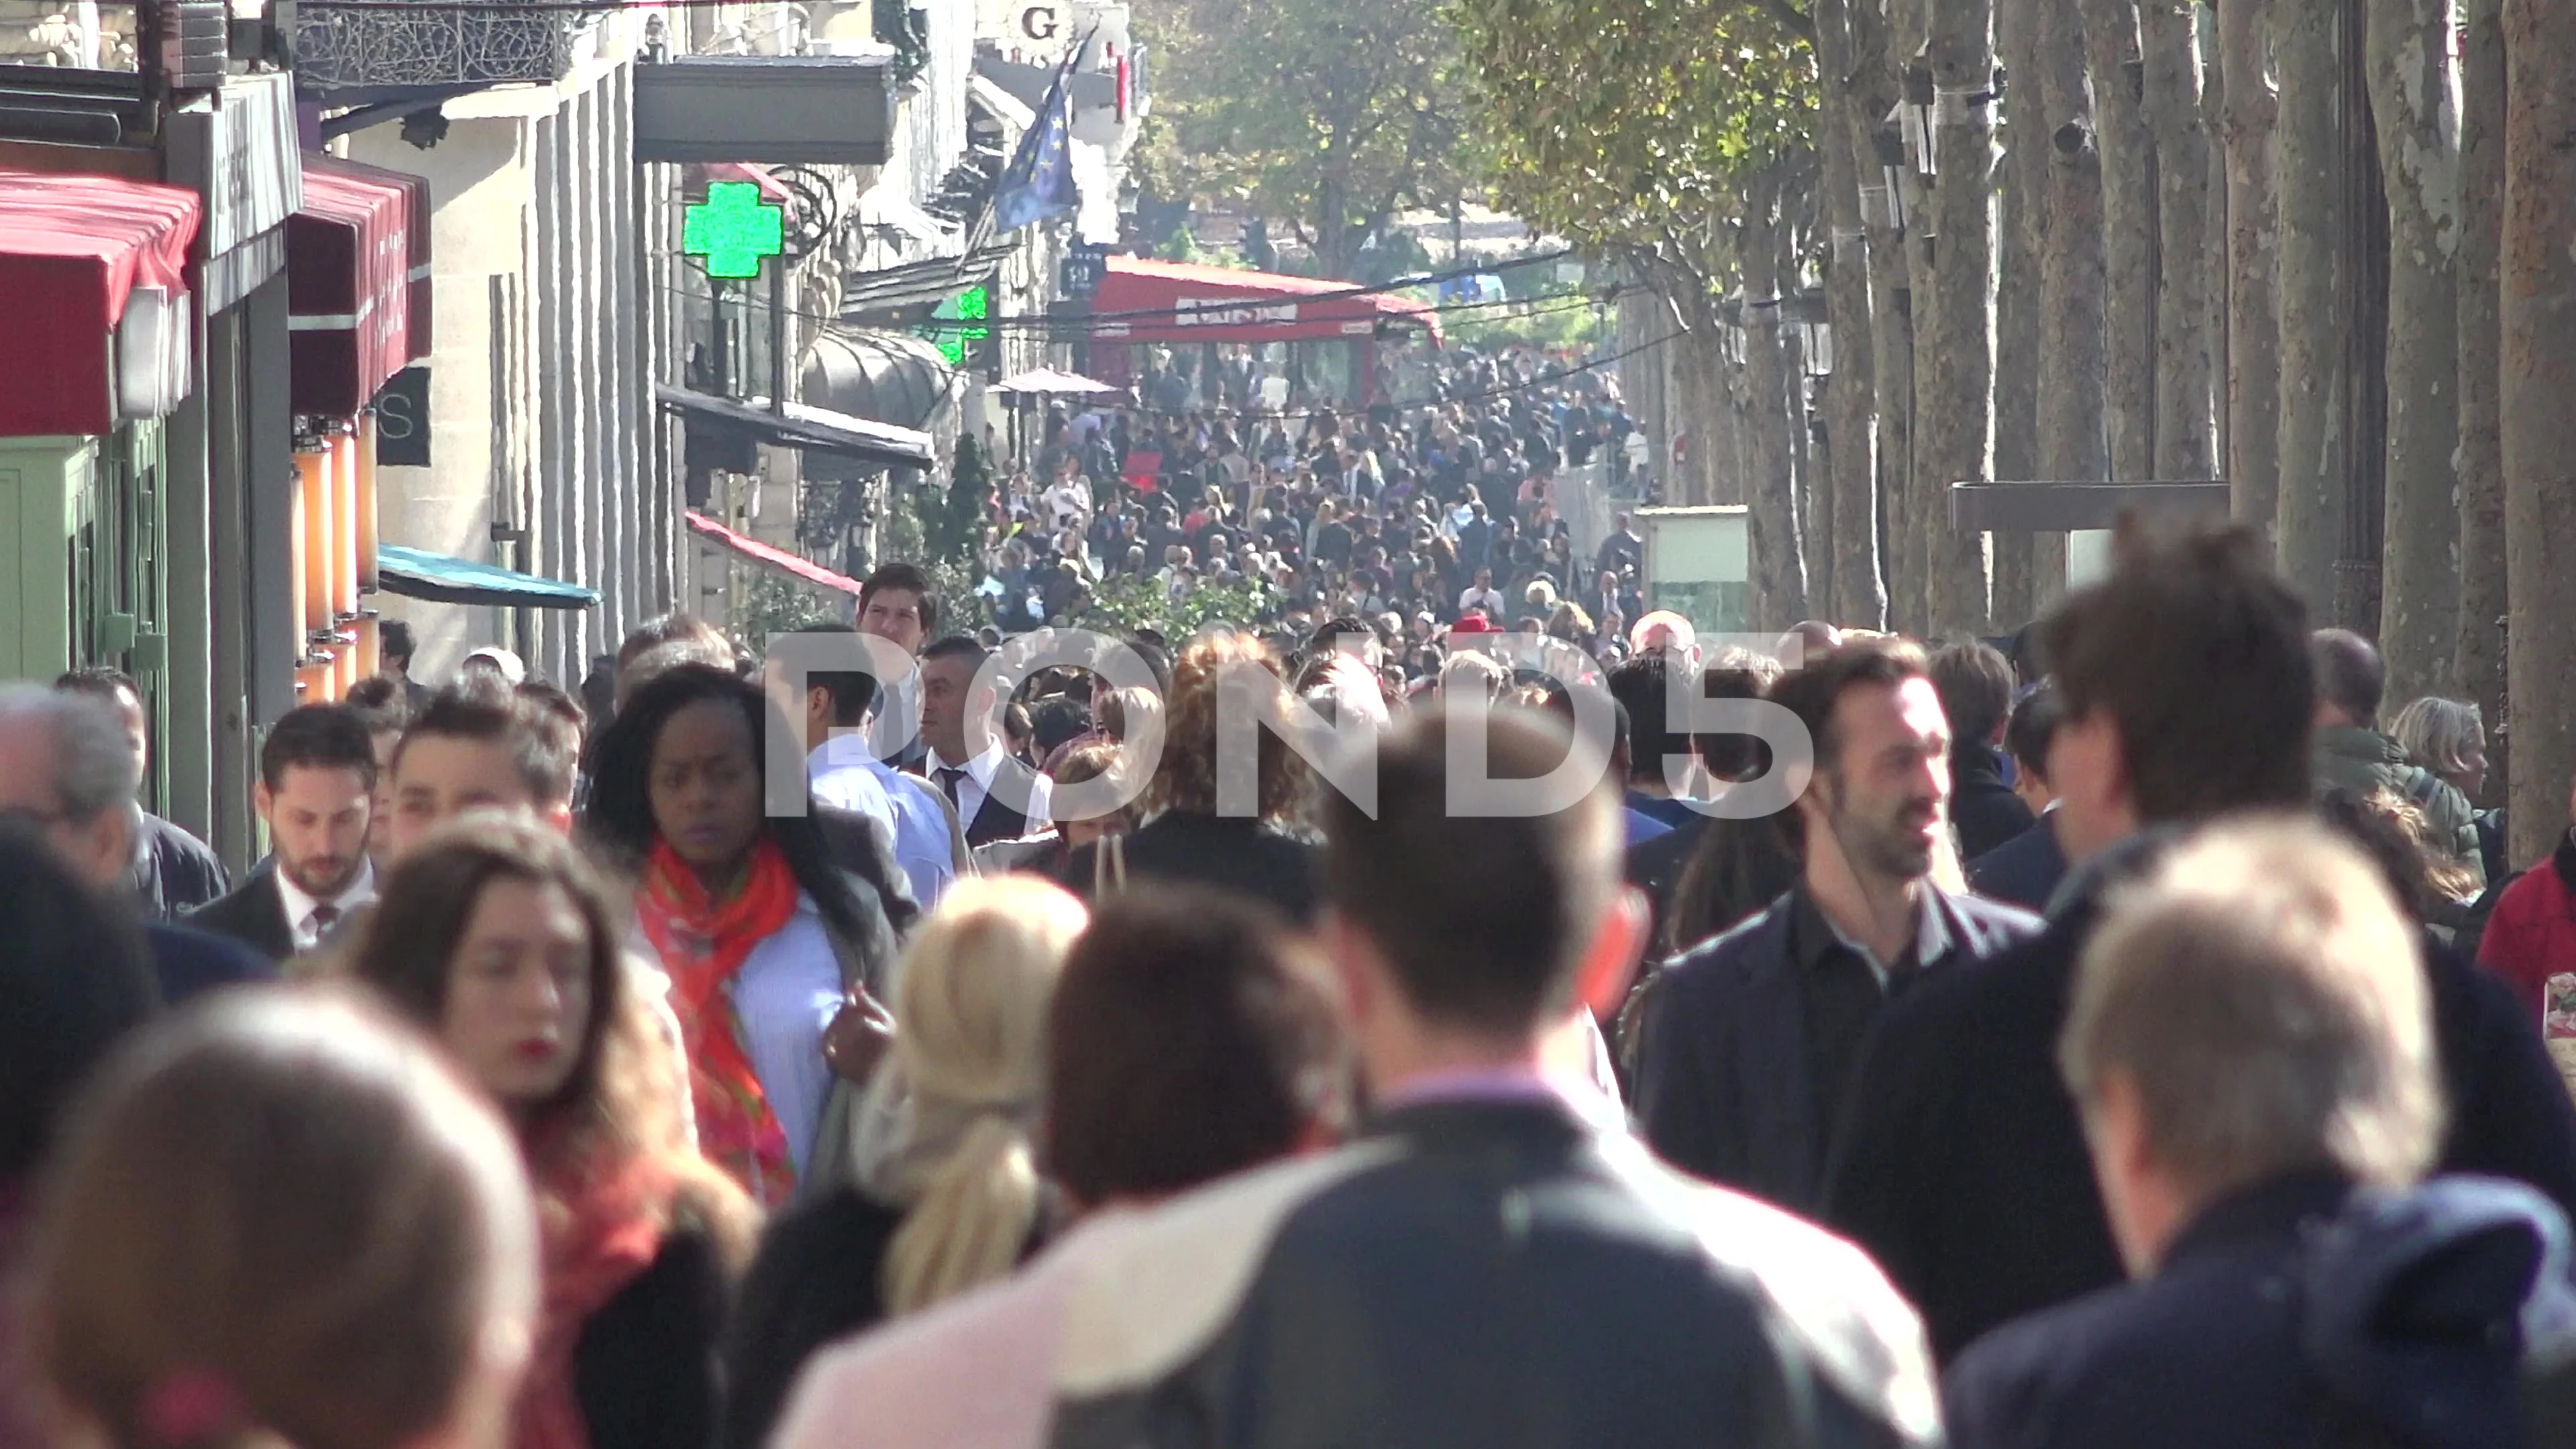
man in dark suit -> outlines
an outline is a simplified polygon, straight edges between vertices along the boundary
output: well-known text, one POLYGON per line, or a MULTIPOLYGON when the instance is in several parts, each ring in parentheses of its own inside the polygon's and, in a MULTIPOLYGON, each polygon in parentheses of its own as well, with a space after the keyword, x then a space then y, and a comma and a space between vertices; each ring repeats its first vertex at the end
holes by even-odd
MULTIPOLYGON (((111 709, 94 696, 16 685, 0 687, 0 818, 14 817, 36 828, 73 869, 104 892, 133 902, 122 890, 136 853, 134 798, 140 765, 124 729, 111 709)), ((208 932, 152 921, 144 927, 163 1000, 174 1004, 221 985, 266 978, 274 973, 256 954, 208 932)))
POLYGON ((1802 846, 1801 882, 1766 912, 1667 964, 1648 990, 1642 1024, 1635 1104, 1648 1142, 1667 1162, 1802 1213, 1814 1211, 1828 1148, 1863 1041, 1884 1004, 1927 974, 1960 969, 2036 932, 2036 917, 1940 889, 1928 880, 1945 821, 1949 734, 1919 646, 1874 638, 1824 652, 1774 685, 1769 698, 1798 717, 1815 746, 1814 780, 1795 803, 1789 829, 1802 846))
POLYGON ((2042 912, 2066 875, 2067 862, 2053 818, 2055 795, 2049 781, 2047 754, 2064 714, 2054 687, 2044 682, 2016 704, 2006 731, 2006 744, 2015 766, 2014 790, 2039 816, 2034 824, 2018 836, 1966 863, 1970 885, 1978 894, 2042 912))
POLYGON ((341 704, 312 704, 290 711, 271 729, 261 751, 261 778, 254 791, 254 804, 269 830, 275 866, 188 917, 190 924, 243 942, 278 964, 319 944, 343 918, 375 899, 374 869, 366 850, 378 767, 368 725, 356 710, 341 704))
MULTIPOLYGON (((1729 827, 1715 827, 1714 816, 1695 810, 1667 834, 1631 846, 1626 853, 1624 876, 1647 895, 1655 923, 1649 946, 1650 960, 1699 940, 1675 938, 1669 929, 1677 914, 1675 892, 1706 832, 1713 828, 1738 828, 1756 822, 1729 822, 1729 827)), ((1740 733, 1703 733, 1684 737, 1705 778, 1719 789, 1765 776, 1772 767, 1769 750, 1758 737, 1740 733)), ((1777 661, 1765 656, 1731 650, 1699 673, 1701 697, 1710 701, 1762 700, 1781 674, 1777 661)), ((1731 918, 1718 928, 1736 924, 1731 918)))
POLYGON ((1945 645, 1931 657, 1931 676, 1951 728, 1951 815, 1963 861, 1982 856, 2030 829, 2033 812, 2003 778, 2003 741, 2015 683, 2012 665, 1998 650, 1978 640, 1945 645))
POLYGON ((1947 1378, 1950 1442, 1959 1449, 2266 1449, 2289 1444, 2416 1445, 2460 1449, 2570 1441, 2525 1439, 2517 1423, 2517 1381, 2530 1348, 2553 1351, 2576 1318, 2576 1291, 2564 1274, 2565 1217, 2530 1187, 2465 1176, 2415 1184, 2440 1147, 2441 1088, 2433 1063, 2430 1004, 2408 919, 2364 855, 2317 824, 2273 821, 2216 825, 2176 849, 2112 908, 2078 970, 2062 1053, 2120 1252, 2134 1280, 2008 1325, 1972 1345, 1947 1378))
POLYGON ((1051 782, 1008 751, 995 722, 1000 693, 996 679, 984 673, 993 655, 972 637, 954 635, 931 645, 922 655, 922 733, 930 748, 922 772, 956 808, 969 848, 998 840, 1019 838, 1051 821, 1051 782))
MULTIPOLYGON (((1972 970, 1942 974, 1888 1007, 1864 1055, 1825 1187, 1824 1221, 1866 1247, 1924 1312, 1936 1352, 1946 1359, 1998 1324, 2121 1280, 2122 1270, 2076 1112, 2055 1063, 2078 958, 2099 927, 2106 893, 2171 835, 2229 813, 2307 808, 2312 691, 2305 608, 2249 535, 2232 530, 2160 544, 2124 535, 2111 577, 2072 596, 2044 626, 2044 648, 2067 711, 2051 753, 2056 828, 2075 867, 2044 932, 1972 970)), ((2576 1202, 2576 1110, 2508 987, 2453 957, 2427 955, 2441 1059, 2453 1108, 2442 1168, 2524 1179, 2563 1203, 2576 1202)))

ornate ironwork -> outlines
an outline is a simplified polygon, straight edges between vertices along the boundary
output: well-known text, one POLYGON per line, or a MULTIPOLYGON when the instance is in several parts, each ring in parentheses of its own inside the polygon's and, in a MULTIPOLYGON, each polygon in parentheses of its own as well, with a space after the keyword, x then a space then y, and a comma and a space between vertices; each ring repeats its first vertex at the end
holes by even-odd
POLYGON ((799 262, 821 250, 840 224, 836 190, 830 178, 814 168, 798 165, 768 167, 772 179, 788 190, 795 200, 788 222, 788 234, 785 240, 786 255, 799 262))
POLYGON ((429 2, 414 8, 340 8, 323 1, 297 6, 294 39, 298 89, 306 92, 407 87, 452 87, 515 83, 553 83, 570 69, 573 31, 593 17, 555 9, 518 10, 505 3, 460 7, 429 2))

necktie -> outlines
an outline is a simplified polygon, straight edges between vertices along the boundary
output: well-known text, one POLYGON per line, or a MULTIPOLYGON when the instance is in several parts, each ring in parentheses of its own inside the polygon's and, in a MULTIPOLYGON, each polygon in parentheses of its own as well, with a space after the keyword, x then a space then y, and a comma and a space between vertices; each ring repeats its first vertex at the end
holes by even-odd
POLYGON ((968 771, 962 767, 939 767, 934 772, 942 791, 952 806, 958 805, 958 783, 966 777, 968 771))
POLYGON ((307 935, 309 940, 318 944, 340 918, 341 912, 338 907, 327 903, 317 905, 308 918, 307 935))

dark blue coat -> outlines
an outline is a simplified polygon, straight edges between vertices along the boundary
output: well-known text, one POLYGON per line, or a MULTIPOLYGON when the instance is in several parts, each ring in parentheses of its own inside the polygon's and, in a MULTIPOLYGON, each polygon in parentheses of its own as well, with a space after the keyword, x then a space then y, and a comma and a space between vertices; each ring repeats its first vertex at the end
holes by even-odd
POLYGON ((2476 1178, 2443 1178, 2412 1192, 2358 1191, 2330 1175, 2287 1176, 2232 1195, 2199 1214, 2172 1244, 2154 1278, 2096 1293, 1997 1330, 1971 1347, 1945 1378, 1951 1449, 2293 1449, 2303 1445, 2402 1444, 2424 1449, 2508 1449, 2521 1443, 2517 1398, 2526 1318, 2562 1332, 2576 1308, 2567 1273, 2566 1223, 2552 1203, 2524 1186, 2476 1178))
MULTIPOLYGON (((1761 914, 1671 960, 1648 988, 1635 1087, 1635 1110, 1648 1145, 1673 1166, 1799 1212, 1815 1210, 1825 1165, 1818 1144, 1834 1124, 1821 1122, 1791 928, 1800 894, 1793 890, 1761 914)), ((2039 929, 2038 919, 2011 907, 1934 891, 1930 899, 1942 915, 1952 950, 1933 975, 1991 955, 2039 929)))
POLYGON ((153 922, 144 926, 163 1001, 174 1007, 201 993, 222 986, 274 979, 276 966, 242 943, 208 931, 176 924, 153 922))
POLYGON ((1950 756, 1952 787, 1949 810, 1962 857, 1969 860, 1987 853, 2029 830, 2034 818, 2030 809, 2003 779, 2003 757, 1996 749, 1978 742, 1965 741, 1955 744, 1950 756))
POLYGON ((2015 904, 2033 911, 2044 911, 2067 873, 2068 863, 2056 834, 2053 813, 2042 817, 2031 827, 2000 846, 1969 861, 1966 868, 1971 888, 1987 897, 2015 904))
MULTIPOLYGON (((1938 973, 1889 1005, 1860 1064, 1825 1186, 1823 1220, 1867 1249, 1923 1314, 1937 1357, 1947 1362, 1976 1337, 1999 1325, 2122 1280, 2076 1111, 2054 1061, 2080 953, 2102 915, 2101 895, 2124 873, 2145 868, 2165 836, 2147 835, 2104 853, 2071 879, 2044 933, 1966 969, 1938 973)), ((2425 965, 2450 1117, 2440 1170, 2517 1178, 2576 1211, 2576 1110, 2537 1033, 2505 983, 2440 947, 2427 946, 2425 965)))

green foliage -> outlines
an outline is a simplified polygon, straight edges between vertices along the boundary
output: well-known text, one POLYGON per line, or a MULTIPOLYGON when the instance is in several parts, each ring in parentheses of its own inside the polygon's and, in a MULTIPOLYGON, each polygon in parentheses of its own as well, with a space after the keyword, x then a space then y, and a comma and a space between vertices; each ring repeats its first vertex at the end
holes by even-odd
POLYGON ((1814 57, 1791 13, 1730 0, 1447 0, 1469 79, 1474 133, 1498 201, 1538 231, 1562 235, 1602 252, 1652 257, 1714 281, 1725 273, 1727 229, 1741 215, 1743 183, 1753 172, 1810 149, 1818 102, 1814 57))
POLYGON ((1429 251, 1413 233, 1397 228, 1390 228, 1378 237, 1376 244, 1362 250, 1358 256, 1359 280, 1370 285, 1382 285, 1400 277, 1427 275, 1436 269, 1429 251))
POLYGON ((936 503, 940 494, 926 486, 908 491, 889 486, 886 492, 886 510, 877 530, 876 555, 877 560, 912 560, 927 556, 923 511, 936 503))
POLYGON ((1598 340, 1600 322, 1589 299, 1572 293, 1527 303, 1451 312, 1444 322, 1451 345, 1467 345, 1486 351, 1519 344, 1545 349, 1584 346, 1598 340))
POLYGON ((1258 581, 1219 582, 1202 581, 1176 602, 1170 598, 1167 585, 1159 579, 1120 575, 1100 582, 1090 588, 1090 602, 1075 621, 1079 626, 1107 633, 1127 633, 1143 627, 1154 629, 1175 640, 1212 623, 1249 625, 1267 618, 1276 608, 1271 588, 1258 581))
POLYGON ((1445 204, 1468 180, 1462 162, 1463 94, 1454 35, 1435 0, 1146 0, 1136 6, 1135 23, 1156 54, 1155 120, 1142 169, 1172 193, 1233 202, 1280 221, 1316 256, 1323 276, 1350 277, 1360 243, 1374 224, 1407 205, 1445 204))
POLYGON ((1203 247, 1189 229, 1183 228, 1174 232, 1157 250, 1157 254, 1166 260, 1227 269, 1250 270, 1253 264, 1238 250, 1203 247))
POLYGON ((986 517, 985 504, 991 488, 993 474, 984 444, 971 436, 959 438, 947 488, 937 490, 922 488, 922 560, 971 565, 981 546, 986 517))
POLYGON ((984 574, 971 560, 935 559, 924 565, 932 580, 934 591, 944 604, 938 632, 942 635, 970 632, 994 619, 993 600, 977 591, 984 574))
POLYGON ((773 637, 811 626, 828 623, 850 623, 853 601, 847 595, 759 567, 743 565, 747 578, 741 603, 734 613, 735 641, 755 653, 764 652, 773 637))

